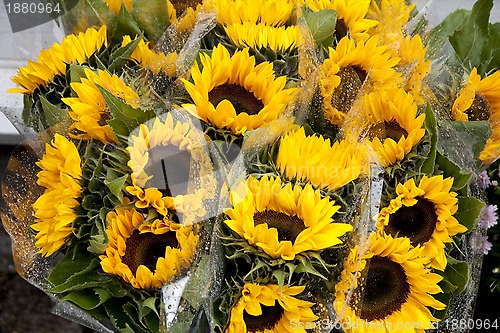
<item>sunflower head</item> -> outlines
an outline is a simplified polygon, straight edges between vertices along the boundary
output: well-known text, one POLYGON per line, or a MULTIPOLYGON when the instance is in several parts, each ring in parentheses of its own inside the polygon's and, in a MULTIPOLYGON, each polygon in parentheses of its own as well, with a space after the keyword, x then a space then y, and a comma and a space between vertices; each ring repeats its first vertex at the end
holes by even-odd
POLYGON ((466 227, 460 224, 454 216, 458 209, 457 193, 450 191, 453 184, 453 178, 444 178, 440 176, 429 177, 424 176, 417 185, 413 178, 402 184, 398 184, 396 188, 397 197, 390 202, 388 206, 382 209, 377 220, 377 228, 380 234, 386 233, 396 237, 408 237, 413 246, 422 246, 423 250, 422 254, 429 258, 433 258, 431 263, 434 268, 445 270, 446 264, 445 243, 453 241, 450 236, 467 231, 466 227))
POLYGON ((280 178, 270 178, 266 176, 259 180, 250 176, 247 181, 241 184, 237 192, 231 193, 231 201, 234 207, 225 212, 229 219, 225 221, 226 225, 251 244, 259 248, 273 258, 282 258, 286 260, 293 260, 297 254, 307 251, 318 251, 341 243, 340 237, 352 230, 352 225, 341 223, 334 223, 332 217, 340 207, 336 205, 327 198, 322 198, 319 191, 315 191, 310 184, 303 187, 299 185, 281 184, 280 178))
POLYGON ((105 272, 119 276, 126 282, 130 283, 133 287, 142 289, 159 288, 165 283, 171 282, 181 274, 185 268, 189 268, 194 258, 199 236, 194 234, 192 228, 180 226, 166 218, 162 220, 146 221, 143 214, 134 209, 125 209, 121 208, 109 213, 107 217, 109 225, 106 231, 109 241, 104 254, 100 256, 101 266, 105 272))
POLYGON ((421 255, 421 249, 412 247, 408 238, 394 238, 390 236, 380 237, 374 233, 368 240, 368 249, 363 253, 358 246, 354 247, 344 264, 344 270, 341 275, 342 280, 335 285, 335 299, 333 305, 336 312, 341 315, 341 322, 352 323, 346 327, 355 328, 357 332, 369 332, 373 324, 379 327, 397 327, 398 324, 411 321, 415 324, 415 328, 426 329, 432 328, 431 322, 437 321, 430 312, 429 308, 444 309, 445 305, 437 300, 432 295, 442 291, 438 284, 443 278, 439 275, 431 272, 426 266, 428 259, 421 255), (351 325, 363 321, 362 325, 351 325), (351 288, 354 288, 351 298, 351 288))
POLYGON ((234 134, 243 135, 247 131, 262 127, 274 120, 284 111, 286 105, 291 101, 297 90, 293 88, 285 89, 286 76, 275 77, 272 64, 266 61, 256 66, 254 57, 249 55, 248 49, 235 52, 232 57, 223 45, 219 45, 214 49, 211 57, 205 54, 201 56, 202 70, 195 64, 191 71, 192 82, 183 79, 185 87, 193 101, 194 105, 186 107, 193 115, 217 127, 230 129, 234 134))
POLYGON ((240 298, 231 310, 229 325, 225 332, 230 333, 259 332, 257 333, 277 332, 284 333, 289 332, 291 321, 295 320, 297 324, 311 323, 318 319, 311 309, 314 303, 301 300, 293 296, 303 293, 305 286, 295 286, 293 287, 286 285, 281 288, 277 285, 272 284, 262 285, 248 283, 244 285, 240 298))
POLYGON ((321 136, 306 136, 304 128, 300 128, 296 131, 289 132, 281 139, 277 160, 277 165, 280 171, 290 180, 298 180, 304 182, 309 182, 319 188, 324 188, 330 190, 335 190, 358 178, 362 173, 366 171, 365 162, 365 149, 360 145, 355 143, 351 144, 346 141, 335 141, 332 146, 329 139, 325 139, 321 136))
POLYGON ((44 192, 36 201, 33 205, 35 223, 30 226, 36 233, 36 245, 43 256, 49 256, 59 249, 66 243, 67 239, 73 232, 72 223, 78 216, 74 210, 75 207, 79 205, 79 201, 81 189, 80 181, 82 177, 81 159, 78 151, 75 145, 71 141, 60 135, 56 134, 51 144, 47 144, 45 153, 40 161, 35 164, 42 169, 37 176, 38 177, 37 184, 46 188, 44 192))
POLYGON ((188 122, 183 123, 174 119, 170 112, 163 121, 157 118, 146 124, 142 124, 135 135, 131 135, 128 150, 130 157, 128 164, 132 172, 132 186, 127 187, 127 191, 138 198, 136 206, 140 208, 153 207, 162 214, 166 215, 169 209, 175 209, 183 218, 185 223, 191 223, 198 217, 203 217, 206 212, 204 205, 205 200, 215 195, 216 182, 213 171, 213 166, 206 151, 203 134, 188 122))

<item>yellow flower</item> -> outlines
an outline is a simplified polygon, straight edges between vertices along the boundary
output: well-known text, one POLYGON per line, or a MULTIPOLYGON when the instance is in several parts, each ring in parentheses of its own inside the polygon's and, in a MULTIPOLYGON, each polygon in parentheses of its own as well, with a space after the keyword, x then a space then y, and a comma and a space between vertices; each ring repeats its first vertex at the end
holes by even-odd
POLYGON ((274 120, 280 115, 296 93, 296 88, 284 89, 286 82, 286 76, 275 77, 272 63, 264 62, 256 66, 254 56, 249 56, 248 49, 235 52, 232 57, 222 44, 213 49, 211 58, 205 54, 201 55, 202 71, 196 63, 191 70, 192 83, 183 79, 185 87, 195 104, 185 107, 188 111, 205 122, 209 122, 218 128, 229 128, 234 134, 244 135, 246 131, 253 130, 265 125, 274 120))
POLYGON ((379 23, 377 21, 366 18, 370 4, 370 0, 300 0, 300 3, 308 6, 315 11, 326 9, 332 9, 337 11, 337 21, 335 29, 335 34, 338 40, 350 34, 355 41, 366 41, 369 37, 367 31, 379 23))
POLYGON ((473 68, 466 84, 460 91, 457 96, 452 108, 452 116, 454 120, 465 121, 483 121, 488 120, 492 129, 492 133, 479 157, 480 160, 486 165, 493 163, 500 155, 500 145, 499 143, 500 131, 500 71, 499 70, 483 79, 477 74, 477 69, 473 68))
POLYGON ((193 233, 191 229, 176 224, 167 219, 145 222, 144 215, 133 209, 118 209, 109 213, 107 217, 108 227, 106 231, 109 241, 104 254, 100 256, 101 266, 104 272, 117 275, 137 289, 161 288, 164 283, 170 282, 183 273, 183 270, 189 268, 195 256, 199 237, 193 233))
POLYGON ((453 215, 457 212, 458 206, 457 193, 450 191, 453 184, 453 178, 445 178, 444 180, 442 175, 431 177, 424 176, 417 187, 413 178, 402 184, 398 184, 396 188, 397 197, 390 202, 388 206, 382 209, 377 220, 377 228, 380 233, 386 233, 396 237, 408 237, 413 246, 421 245, 423 249, 422 254, 428 258, 433 258, 431 266, 444 271, 446 264, 445 243, 453 242, 450 236, 467 231, 466 227, 460 224, 453 215))
POLYGON ((361 88, 367 91, 371 91, 396 87, 400 80, 400 74, 396 72, 394 68, 398 63, 400 59, 391 55, 387 50, 387 46, 379 46, 379 36, 374 36, 363 42, 356 43, 347 37, 342 38, 335 49, 329 47, 329 58, 324 61, 320 68, 320 92, 323 99, 323 111, 327 119, 335 125, 340 125, 344 122, 346 115, 355 101, 361 88))
POLYGON ((342 314, 341 321, 347 332, 392 332, 406 323, 413 323, 411 327, 404 326, 406 332, 423 332, 427 329, 433 328, 432 323, 438 320, 431 314, 429 307, 439 310, 445 309, 445 305, 431 296, 442 291, 438 284, 443 278, 426 267, 427 258, 421 256, 421 249, 411 247, 409 238, 392 238, 391 236, 379 237, 374 233, 367 242, 368 249, 364 252, 358 245, 353 248, 344 264, 344 269, 341 275, 341 281, 335 285, 335 299, 332 305, 338 314, 342 314), (351 287, 354 288, 351 298, 351 287))
POLYGON ((264 285, 260 285, 251 283, 247 283, 244 287, 241 296, 236 304, 231 310, 230 321, 225 333, 243 333, 247 332, 266 333, 276 332, 279 333, 290 333, 295 332, 306 333, 305 329, 293 328, 294 321, 299 327, 307 323, 311 324, 318 318, 311 309, 314 303, 300 300, 294 297, 304 291, 305 286, 295 286, 291 287, 285 284, 282 289, 277 285, 272 284, 264 285))
POLYGON ((107 39, 106 26, 103 25, 99 30, 91 28, 77 35, 70 35, 64 38, 61 44, 54 43, 48 50, 42 50, 37 58, 37 62, 28 59, 28 65, 19 69, 17 75, 11 80, 23 88, 13 88, 8 90, 8 92, 28 94, 32 93, 35 89, 41 86, 45 87, 47 83, 51 83, 55 75, 64 75, 67 69, 67 65, 71 63, 83 63, 104 45, 107 46, 107 39))
MULTIPOLYGON (((131 55, 130 58, 134 60, 142 66, 146 68, 151 70, 154 75, 158 75, 161 71, 167 75, 172 77, 176 75, 176 67, 177 53, 173 52, 166 55, 163 53, 157 53, 149 48, 148 46, 150 42, 145 42, 141 39, 138 44, 136 48, 131 55)), ((122 46, 128 45, 131 41, 131 37, 127 35, 123 37, 122 46)))
POLYGON ((284 51, 300 46, 303 42, 302 34, 297 26, 292 26, 286 27, 282 26, 276 27, 271 26, 260 23, 255 24, 255 23, 246 21, 242 23, 235 23, 228 25, 224 28, 227 34, 232 41, 241 48, 248 47, 260 48, 265 47, 275 50, 284 51))
POLYGON ((213 6, 217 13, 217 19, 219 23, 223 25, 236 24, 246 22, 250 22, 255 24, 259 22, 269 26, 279 26, 284 25, 291 16, 295 6, 294 1, 288 0, 252 0, 213 0, 213 6))
POLYGON ((366 151, 362 146, 351 144, 345 141, 338 141, 331 145, 329 139, 325 139, 321 136, 306 136, 304 128, 301 128, 296 131, 287 133, 282 139, 280 145, 277 160, 277 165, 280 171, 290 180, 296 179, 305 182, 310 182, 315 186, 319 188, 326 188, 329 190, 335 190, 358 178, 365 169, 365 159, 364 154, 366 151))
POLYGON ((311 185, 305 185, 302 189, 300 185, 293 186, 289 183, 282 186, 280 179, 266 176, 259 180, 250 176, 237 191, 231 193, 231 200, 233 207, 225 212, 231 219, 224 221, 228 226, 251 244, 261 249, 273 258, 282 258, 286 260, 293 260, 297 254, 307 251, 318 251, 342 243, 339 238, 353 229, 351 225, 342 223, 333 223, 332 216, 341 208, 327 198, 322 198, 319 191, 313 189, 311 185))
POLYGON ((99 70, 97 74, 89 69, 85 69, 86 78, 81 78, 81 82, 75 82, 71 83, 71 87, 79 97, 63 98, 62 101, 70 107, 69 114, 71 118, 75 121, 70 128, 75 129, 83 133, 75 135, 75 138, 87 139, 94 138, 103 142, 117 142, 117 139, 111 128, 106 121, 112 118, 104 98, 101 94, 98 85, 123 100, 128 104, 134 107, 139 107, 140 98, 136 92, 125 84, 116 74, 111 75, 107 71, 99 70))
POLYGON ((406 28, 410 15, 411 11, 415 8, 416 4, 408 5, 405 0, 382 0, 380 1, 373 1, 372 0, 368 17, 379 22, 379 23, 373 30, 380 34, 393 34, 391 33, 401 34, 406 28))
POLYGON ((346 124, 345 133, 348 140, 359 140, 361 137, 366 136, 366 142, 374 151, 381 164, 385 167, 393 165, 398 161, 402 160, 422 138, 426 134, 423 125, 425 114, 417 116, 417 106, 414 102, 412 96, 401 89, 394 89, 392 90, 383 90, 365 95, 360 106, 360 110, 361 116, 365 118, 359 121, 356 119, 346 124))
POLYGON ((139 199, 135 207, 142 208, 153 207, 165 216, 169 209, 176 209, 186 220, 192 222, 195 217, 203 217, 206 213, 204 206, 204 200, 214 197, 216 182, 213 174, 212 165, 205 150, 204 137, 189 123, 174 122, 172 115, 168 113, 164 122, 157 118, 151 123, 153 127, 149 128, 146 123, 141 125, 137 134, 131 136, 128 150, 130 157, 128 165, 132 171, 132 178, 133 186, 127 187, 127 191, 139 199))
POLYGON ((31 227, 36 233, 35 237, 36 241, 35 245, 41 250, 37 251, 44 256, 49 256, 58 250, 66 243, 68 236, 72 234, 73 230, 71 226, 73 221, 78 217, 73 208, 79 205, 78 199, 80 196, 81 187, 80 182, 82 176, 81 161, 77 148, 72 142, 56 133, 51 144, 46 143, 46 151, 41 160, 35 164, 42 169, 38 174, 37 184, 46 188, 44 192, 36 201, 33 206, 35 222, 31 227))

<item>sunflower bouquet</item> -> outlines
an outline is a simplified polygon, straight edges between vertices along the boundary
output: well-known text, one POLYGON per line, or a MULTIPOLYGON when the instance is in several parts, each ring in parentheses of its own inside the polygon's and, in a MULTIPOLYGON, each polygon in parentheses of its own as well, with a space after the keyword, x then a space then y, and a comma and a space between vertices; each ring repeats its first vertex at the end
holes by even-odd
POLYGON ((346 332, 447 330, 466 331, 471 320, 486 239, 484 223, 487 195, 479 181, 483 172, 492 172, 500 155, 496 114, 498 99, 498 25, 488 23, 493 0, 479 0, 470 11, 457 10, 436 27, 428 27, 428 14, 403 0, 220 0, 186 1, 156 0, 84 0, 57 19, 67 36, 32 60, 11 79, 19 86, 9 91, 25 95, 21 130, 30 137, 14 151, 2 184, 2 220, 13 241, 13 252, 19 274, 53 298, 56 313, 102 332, 327 332, 338 328, 346 332))

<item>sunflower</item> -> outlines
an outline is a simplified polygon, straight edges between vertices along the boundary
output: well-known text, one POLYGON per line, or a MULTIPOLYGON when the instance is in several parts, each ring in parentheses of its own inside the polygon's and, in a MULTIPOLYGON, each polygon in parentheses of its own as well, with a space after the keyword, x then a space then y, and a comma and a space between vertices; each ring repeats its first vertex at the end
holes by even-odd
POLYGON ((128 165, 132 171, 132 179, 133 185, 127 187, 127 191, 139 199, 135 206, 139 208, 153 207, 165 216, 169 209, 176 209, 188 221, 193 221, 195 216, 200 217, 204 216, 206 212, 203 204, 204 200, 214 196, 216 182, 212 171, 212 166, 205 151, 204 139, 193 126, 188 123, 174 122, 172 115, 168 113, 164 122, 157 118, 152 122, 152 127, 148 128, 147 124, 141 124, 137 135, 132 135, 128 149, 130 157, 128 165), (196 185, 192 179, 197 178, 196 185))
MULTIPOLYGON (((143 67, 151 70, 154 75, 158 75, 161 71, 162 72, 171 77, 176 76, 176 67, 177 53, 173 52, 166 55, 163 53, 158 53, 150 49, 148 46, 150 42, 145 43, 142 38, 133 52, 130 57, 132 59, 138 63, 143 67)), ((132 42, 130 36, 127 35, 123 37, 122 46, 124 46, 132 42)))
POLYGON ((103 45, 107 46, 107 37, 106 26, 104 25, 98 30, 94 28, 90 28, 76 35, 70 35, 64 38, 61 44, 54 43, 48 50, 42 50, 37 58, 37 62, 28 59, 28 65, 19 69, 17 75, 11 80, 23 88, 10 88, 7 92, 29 94, 40 86, 44 87, 53 80, 54 76, 59 75, 64 75, 67 69, 67 65, 71 63, 84 63, 91 55, 100 50, 103 45))
POLYGON ((70 107, 69 116, 75 121, 70 128, 82 133, 73 136, 76 138, 87 139, 94 138, 104 142, 117 142, 117 139, 111 127, 107 124, 107 120, 112 118, 105 100, 97 86, 100 86, 126 102, 128 104, 134 107, 139 107, 140 97, 134 90, 129 87, 115 74, 112 75, 106 71, 100 70, 96 73, 89 69, 85 69, 86 78, 81 78, 81 82, 75 82, 71 83, 71 87, 78 97, 62 98, 62 101, 70 107))
POLYGON ((402 160, 423 137, 426 134, 423 125, 425 118, 425 114, 417 115, 417 106, 412 96, 401 89, 395 89, 391 90, 383 90, 365 95, 361 105, 362 116, 366 119, 361 120, 362 124, 356 119, 346 124, 345 133, 348 140, 353 136, 358 136, 358 138, 365 136, 367 144, 372 147, 382 165, 386 167, 390 166, 397 162, 402 160), (360 129, 362 133, 355 133, 360 129))
POLYGON ((300 300, 294 297, 304 291, 305 286, 295 286, 291 287, 286 285, 281 288, 277 285, 271 284, 263 285, 248 283, 244 285, 241 296, 235 305, 231 310, 229 325, 225 332, 228 333, 243 333, 247 332, 264 333, 272 333, 270 332, 285 333, 299 332, 306 333, 305 329, 301 329, 293 326, 304 326, 312 323, 320 317, 315 315, 311 309, 314 303, 300 300))
POLYGON ((238 47, 242 48, 247 47, 260 48, 264 47, 279 51, 285 51, 300 46, 303 42, 302 34, 297 26, 284 27, 284 26, 275 27, 260 23, 255 24, 255 23, 246 21, 242 23, 236 23, 228 25, 224 28, 228 36, 238 47))
POLYGON ((172 281, 181 274, 183 269, 189 268, 194 258, 199 237, 193 233, 191 229, 174 223, 167 219, 146 222, 143 214, 133 209, 125 209, 121 208, 107 214, 108 227, 106 231, 109 241, 104 254, 100 256, 101 266, 104 272, 119 276, 136 288, 144 289, 153 288, 159 288, 164 284, 172 281))
POLYGON ((235 52, 232 57, 222 44, 213 49, 211 58, 206 54, 201 55, 202 71, 196 63, 191 70, 192 83, 183 79, 186 88, 195 105, 186 106, 187 110, 205 122, 209 122, 218 128, 229 128, 234 134, 243 135, 247 131, 256 129, 276 119, 285 108, 286 104, 290 101, 298 90, 294 88, 284 89, 286 82, 286 76, 275 77, 272 63, 264 62, 256 66, 254 56, 249 56, 248 49, 235 52))
POLYGON ((71 226, 73 221, 78 217, 73 208, 79 205, 79 201, 81 188, 80 181, 82 177, 81 160, 80 156, 76 147, 72 142, 59 134, 55 134, 54 138, 50 144, 46 143, 46 151, 41 160, 35 164, 42 169, 37 175, 38 179, 36 184, 46 188, 44 192, 36 201, 33 205, 35 223, 30 226, 36 233, 35 237, 36 241, 35 245, 41 250, 37 251, 44 256, 49 256, 59 249, 66 243, 68 236, 72 234, 73 230, 71 226))
POLYGON ((226 225, 253 245, 261 249, 273 258, 281 258, 285 260, 293 260, 300 252, 321 250, 341 243, 340 237, 352 230, 352 225, 341 223, 333 223, 332 216, 341 208, 327 198, 322 198, 319 191, 315 190, 309 184, 304 186, 287 184, 282 186, 280 179, 266 176, 259 180, 250 176, 236 192, 231 192, 231 202, 233 207, 225 212, 230 219, 225 221, 226 225))
POLYGON ((295 7, 294 1, 290 0, 251 0, 213 0, 213 6, 217 13, 217 21, 222 25, 237 24, 239 23, 250 22, 255 24, 259 22, 269 26, 282 26, 289 20, 295 7))
POLYGON ((421 249, 412 247, 408 238, 393 238, 389 235, 384 237, 379 237, 374 233, 368 240, 368 250, 361 254, 359 246, 353 248, 344 264, 344 269, 341 275, 341 281, 335 285, 335 299, 333 303, 334 310, 341 316, 341 322, 346 324, 347 332, 392 332, 405 323, 413 323, 412 328, 404 332, 422 332, 426 329, 433 328, 431 323, 437 321, 430 312, 429 307, 440 310, 445 308, 444 304, 435 299, 432 295, 442 291, 438 284, 443 277, 435 273, 431 273, 429 268, 426 268, 427 258, 421 256, 421 249), (354 286, 352 297, 348 297, 351 293, 351 286, 354 286))
POLYGON ((300 0, 300 4, 309 6, 312 10, 317 11, 325 9, 332 9, 337 11, 337 21, 335 29, 335 34, 338 40, 349 35, 357 41, 366 41, 369 37, 367 31, 378 24, 377 21, 366 18, 370 5, 370 0, 300 0))
POLYGON ((421 245, 423 249, 422 254, 429 258, 433 258, 432 267, 442 270, 446 267, 445 243, 452 242, 451 236, 467 231, 466 227, 460 224, 453 215, 457 212, 458 204, 457 193, 450 191, 453 184, 453 178, 444 179, 442 175, 431 177, 424 176, 417 187, 413 178, 402 184, 398 184, 396 188, 397 197, 390 201, 389 205, 381 210, 377 220, 377 228, 380 233, 386 233, 396 237, 408 237, 413 246, 421 245))
POLYGON ((395 33, 400 34, 404 32, 410 17, 411 11, 415 8, 416 4, 408 5, 407 0, 383 0, 379 1, 371 1, 370 9, 367 16, 371 19, 379 22, 373 29, 377 33, 388 35, 395 33))
POLYGON ((486 165, 493 163, 500 155, 500 151, 497 138, 500 136, 500 71, 497 71, 483 79, 477 73, 477 69, 473 68, 468 78, 466 85, 460 90, 452 108, 452 119, 460 121, 489 121, 493 132, 484 149, 478 158, 486 165))
POLYGON ((315 186, 319 188, 326 188, 329 190, 335 190, 358 178, 365 169, 364 150, 362 146, 351 144, 345 141, 336 141, 332 146, 329 139, 325 139, 321 136, 306 136, 304 128, 302 127, 295 131, 287 133, 281 140, 277 160, 277 165, 280 171, 290 180, 299 180, 305 182, 310 182, 315 186))
POLYGON ((387 46, 379 46, 379 36, 370 37, 366 42, 356 42, 346 37, 342 38, 335 49, 329 47, 329 56, 320 67, 320 92, 323 99, 323 111, 327 119, 335 125, 341 125, 363 86, 366 91, 385 89, 397 86, 400 82, 400 74, 396 72, 394 68, 398 63, 400 59, 391 55, 387 50, 387 46))

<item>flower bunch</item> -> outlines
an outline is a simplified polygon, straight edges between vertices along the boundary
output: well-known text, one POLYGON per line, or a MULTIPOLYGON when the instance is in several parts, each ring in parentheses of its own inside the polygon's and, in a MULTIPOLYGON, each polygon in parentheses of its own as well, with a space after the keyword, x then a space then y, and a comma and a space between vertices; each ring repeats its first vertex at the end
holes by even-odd
POLYGON ((424 16, 404 0, 274 0, 132 1, 90 0, 80 3, 59 21, 69 35, 19 70, 13 80, 19 87, 9 91, 24 94, 23 124, 38 133, 15 151, 3 182, 5 207, 1 218, 14 241, 14 250, 23 249, 23 255, 16 257, 20 274, 64 303, 66 313, 81 317, 89 327, 105 332, 310 332, 339 326, 345 331, 389 331, 402 325, 411 332, 439 327, 439 321, 453 317, 470 318, 483 251, 478 244, 487 214, 493 213, 475 179, 492 168, 500 155, 496 114, 498 65, 495 29, 488 22, 491 0, 479 0, 471 11, 454 12, 437 27, 426 29, 424 16), (483 33, 465 53, 465 44, 479 27, 483 33), (462 62, 464 75, 458 77, 455 70, 462 62), (458 14, 472 27, 459 25, 458 14), (446 49, 448 39, 456 52, 446 49))

